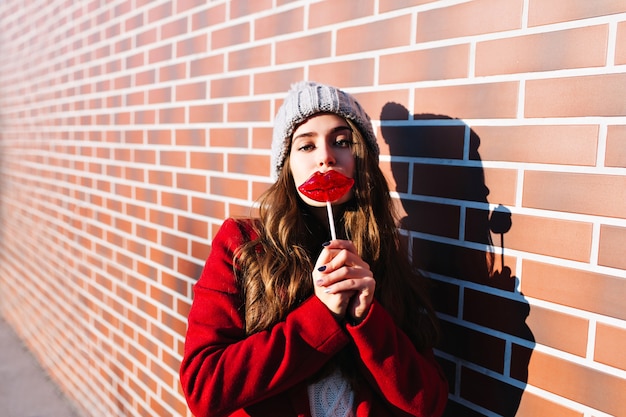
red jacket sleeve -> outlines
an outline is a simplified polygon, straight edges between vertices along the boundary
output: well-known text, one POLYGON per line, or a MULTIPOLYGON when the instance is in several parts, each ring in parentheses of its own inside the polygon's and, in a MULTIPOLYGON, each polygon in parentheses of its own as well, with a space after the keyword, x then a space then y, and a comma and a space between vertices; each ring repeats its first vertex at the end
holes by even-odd
POLYGON ((447 401, 448 385, 442 371, 430 349, 423 353, 418 352, 406 334, 398 328, 392 318, 375 299, 365 320, 356 326, 346 326, 358 350, 362 373, 368 381, 373 390, 379 393, 392 407, 394 415, 426 416, 433 417, 442 415, 447 401))
POLYGON ((243 329, 242 300, 233 269, 233 253, 244 241, 239 225, 233 220, 226 220, 212 242, 212 249, 200 278, 194 288, 194 299, 189 315, 184 355, 180 372, 182 387, 191 410, 195 415, 210 416, 226 416, 237 410, 278 394, 288 389, 312 375, 333 356, 349 343, 350 339, 345 329, 340 326, 317 297, 311 297, 288 315, 287 319, 270 329, 246 337, 243 329))

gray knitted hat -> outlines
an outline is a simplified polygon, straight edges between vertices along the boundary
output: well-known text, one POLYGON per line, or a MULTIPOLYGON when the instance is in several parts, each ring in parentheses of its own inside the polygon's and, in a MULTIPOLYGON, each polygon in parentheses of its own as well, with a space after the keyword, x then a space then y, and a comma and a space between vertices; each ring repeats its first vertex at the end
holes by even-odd
POLYGON ((275 117, 271 153, 272 178, 276 181, 284 164, 294 130, 302 123, 315 114, 323 112, 333 113, 350 120, 356 124, 363 136, 365 141, 369 148, 378 158, 379 149, 369 116, 366 113, 353 96, 334 87, 308 81, 303 81, 293 85, 275 117))

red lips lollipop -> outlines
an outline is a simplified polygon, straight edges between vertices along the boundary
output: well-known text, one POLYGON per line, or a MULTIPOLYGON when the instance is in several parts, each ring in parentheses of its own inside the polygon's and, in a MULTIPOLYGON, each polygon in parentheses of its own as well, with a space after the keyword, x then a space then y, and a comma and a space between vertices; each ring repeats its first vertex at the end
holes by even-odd
POLYGON ((313 174, 310 178, 298 187, 298 190, 307 197, 319 202, 326 202, 332 240, 336 239, 333 216, 332 213, 331 202, 338 200, 354 185, 354 179, 348 177, 334 170, 330 170, 325 173, 317 172, 313 174))

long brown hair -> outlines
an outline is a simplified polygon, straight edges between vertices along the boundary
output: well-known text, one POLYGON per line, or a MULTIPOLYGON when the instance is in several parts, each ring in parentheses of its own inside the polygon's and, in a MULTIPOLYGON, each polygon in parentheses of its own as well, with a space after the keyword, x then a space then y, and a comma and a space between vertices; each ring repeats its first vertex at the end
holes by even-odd
MULTIPOLYGON (((259 237, 242 246, 236 255, 237 270, 244 295, 244 313, 247 333, 251 334, 269 328, 286 317, 288 313, 313 293, 311 273, 322 244, 315 232, 316 224, 307 213, 306 205, 298 196, 287 158, 278 179, 260 198, 259 218, 255 225, 259 237)), ((437 321, 423 288, 421 278, 413 271, 408 258, 408 253, 402 245, 398 234, 394 207, 386 180, 379 167, 377 158, 367 147, 359 130, 351 121, 347 120, 353 132, 353 152, 355 159, 354 196, 345 208, 338 232, 342 237, 352 241, 362 259, 369 264, 376 281, 376 297, 394 319, 397 324, 412 340, 419 350, 434 345, 437 335, 437 321)))

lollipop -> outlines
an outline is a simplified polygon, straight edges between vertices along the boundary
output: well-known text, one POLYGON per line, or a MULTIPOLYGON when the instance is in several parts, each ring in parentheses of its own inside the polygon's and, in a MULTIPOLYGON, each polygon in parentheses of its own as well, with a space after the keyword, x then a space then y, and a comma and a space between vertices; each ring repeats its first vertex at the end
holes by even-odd
POLYGON ((336 236, 332 211, 331 202, 339 200, 354 184, 354 180, 345 176, 337 171, 331 170, 324 173, 316 172, 306 181, 298 187, 299 191, 310 199, 320 202, 326 202, 328 216, 332 240, 336 239, 336 236))

